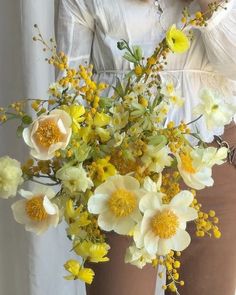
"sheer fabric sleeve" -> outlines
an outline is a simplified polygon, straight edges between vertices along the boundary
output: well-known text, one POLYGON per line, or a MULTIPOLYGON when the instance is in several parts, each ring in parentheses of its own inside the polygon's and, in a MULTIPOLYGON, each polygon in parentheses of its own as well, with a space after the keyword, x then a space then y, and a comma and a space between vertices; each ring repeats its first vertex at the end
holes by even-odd
POLYGON ((90 61, 94 29, 94 18, 90 13, 85 0, 59 0, 58 18, 57 25, 57 42, 58 50, 64 52, 68 56, 69 60, 69 66, 77 68, 81 64, 85 65, 89 63, 90 61))
POLYGON ((227 77, 233 80, 236 80, 236 0, 230 0, 228 4, 226 5, 227 9, 219 9, 208 21, 208 26, 200 29, 202 31, 202 35, 208 57, 213 67, 218 71, 227 77))

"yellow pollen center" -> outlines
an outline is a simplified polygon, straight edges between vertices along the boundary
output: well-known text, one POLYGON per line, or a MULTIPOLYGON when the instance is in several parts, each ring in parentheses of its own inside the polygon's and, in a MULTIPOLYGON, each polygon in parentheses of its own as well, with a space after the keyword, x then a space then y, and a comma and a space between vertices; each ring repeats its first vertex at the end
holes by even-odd
POLYGON ((63 140, 63 135, 60 130, 57 124, 54 120, 45 120, 40 122, 37 130, 34 135, 34 138, 37 143, 43 147, 48 148, 53 144, 57 143, 63 140))
POLYGON ((188 154, 183 153, 181 154, 180 155, 181 161, 183 170, 184 170, 189 173, 194 174, 192 173, 196 173, 196 170, 194 168, 192 163, 193 161, 190 155, 188 154))
POLYGON ((175 235, 179 226, 179 220, 175 213, 173 211, 169 210, 165 210, 165 211, 160 212, 153 217, 151 221, 151 226, 153 233, 157 236, 162 239, 169 239, 175 235))
POLYGON ((31 199, 27 200, 25 208, 26 213, 30 219, 31 219, 34 221, 40 222, 44 221, 47 217, 48 215, 43 205, 43 196, 36 196, 31 199))
POLYGON ((112 194, 109 200, 108 199, 108 204, 109 208, 113 214, 117 217, 124 217, 128 216, 133 213, 137 205, 137 201, 136 197, 134 193, 126 190, 124 189, 119 189, 112 193, 112 194))

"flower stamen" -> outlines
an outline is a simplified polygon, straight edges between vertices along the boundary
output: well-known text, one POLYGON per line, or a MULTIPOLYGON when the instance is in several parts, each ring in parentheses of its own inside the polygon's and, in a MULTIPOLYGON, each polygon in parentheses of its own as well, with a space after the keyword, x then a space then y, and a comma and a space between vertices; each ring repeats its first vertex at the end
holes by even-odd
POLYGON ((133 213, 137 205, 137 201, 136 197, 134 193, 126 190, 124 189, 119 189, 112 193, 111 197, 108 201, 108 205, 112 213, 117 217, 124 217, 128 216, 133 213))

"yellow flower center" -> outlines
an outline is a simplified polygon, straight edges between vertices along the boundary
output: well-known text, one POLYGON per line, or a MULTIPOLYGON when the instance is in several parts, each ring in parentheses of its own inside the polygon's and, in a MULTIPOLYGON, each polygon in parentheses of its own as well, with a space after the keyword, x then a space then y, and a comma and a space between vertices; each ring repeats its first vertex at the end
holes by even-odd
POLYGON ((171 94, 174 90, 174 85, 172 83, 168 83, 166 86, 166 87, 168 94, 171 94))
POLYGON ((162 239, 169 239, 175 235, 177 231, 177 229, 179 225, 179 220, 175 213, 173 211, 169 210, 165 210, 156 214, 152 219, 151 222, 151 226, 153 233, 157 236, 162 239))
POLYGON ((33 221, 40 222, 44 221, 47 217, 48 215, 43 205, 43 196, 36 196, 31 199, 27 200, 25 208, 26 213, 33 221))
POLYGON ((112 193, 112 194, 108 202, 108 205, 112 213, 117 217, 124 217, 128 216, 133 213, 137 205, 137 201, 136 197, 134 193, 126 190, 124 189, 119 189, 112 193))
POLYGON ((188 154, 182 153, 181 155, 180 153, 181 162, 183 170, 184 170, 189 173, 194 174, 192 173, 196 173, 196 171, 193 166, 193 161, 190 155, 188 154))
POLYGON ((63 140, 63 135, 60 130, 57 124, 54 120, 50 119, 48 120, 46 120, 39 122, 39 125, 37 130, 34 135, 34 138, 37 143, 43 147, 48 148, 53 144, 57 143, 63 140))

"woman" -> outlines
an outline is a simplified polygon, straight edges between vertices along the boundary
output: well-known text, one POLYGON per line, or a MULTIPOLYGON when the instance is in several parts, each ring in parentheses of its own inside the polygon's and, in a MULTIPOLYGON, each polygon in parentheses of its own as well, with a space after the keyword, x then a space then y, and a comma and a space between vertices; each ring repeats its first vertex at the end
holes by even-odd
MULTIPOLYGON (((70 65, 76 67, 80 64, 93 63, 95 71, 94 79, 114 85, 117 77, 122 78, 126 72, 130 70, 130 64, 122 58, 122 53, 117 48, 117 42, 121 39, 127 40, 131 45, 136 44, 142 47, 146 56, 150 55, 158 43, 163 38, 168 27, 181 19, 181 12, 188 1, 176 0, 60 0, 58 30, 57 40, 59 49, 65 52, 69 57, 70 65)), ((199 90, 205 87, 212 88, 228 98, 232 99, 236 74, 236 1, 232 0, 228 4, 228 10, 221 9, 209 18, 207 27, 195 29, 195 36, 190 49, 187 53, 180 55, 169 54, 168 59, 168 64, 161 76, 164 81, 170 77, 175 77, 180 91, 185 100, 184 106, 180 109, 173 109, 168 119, 178 122, 183 119, 188 122, 192 120, 192 110, 199 102, 199 90)), ((200 192, 200 201, 206 209, 215 208, 221 220, 222 237, 218 242, 208 238, 198 239, 194 237, 194 229, 190 227, 193 241, 189 248, 183 252, 182 263, 182 276, 186 283, 180 294, 185 295, 234 295, 236 287, 236 234, 234 228, 236 209, 236 183, 234 179, 236 171, 232 164, 228 163, 214 170, 215 180, 215 187, 200 192)), ((148 266, 141 271, 123 263, 124 252, 129 242, 128 238, 121 239, 111 232, 108 239, 112 247, 110 257, 112 261, 95 267, 96 276, 93 285, 87 290, 90 295, 132 295, 155 294, 156 272, 148 266)), ((208 131, 202 118, 196 125, 204 141, 211 142, 214 134, 222 135, 223 129, 215 128, 212 133, 208 131)), ((200 9, 206 11, 210 0, 197 0, 190 3, 190 9, 195 12, 200 9)), ((231 125, 225 130, 224 139, 229 141, 231 145, 236 144, 236 129, 231 125)), ((109 87, 106 94, 111 95, 113 87, 109 87)))

